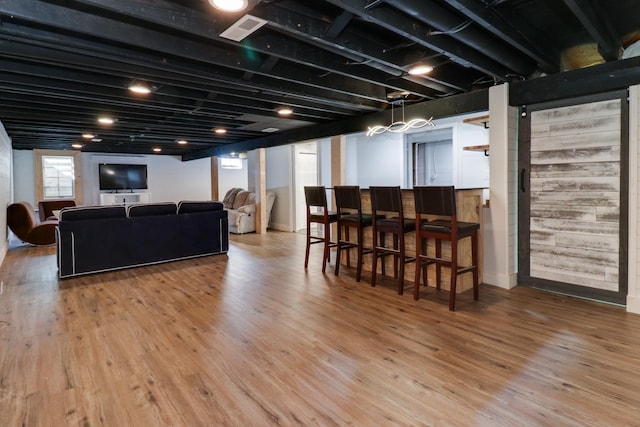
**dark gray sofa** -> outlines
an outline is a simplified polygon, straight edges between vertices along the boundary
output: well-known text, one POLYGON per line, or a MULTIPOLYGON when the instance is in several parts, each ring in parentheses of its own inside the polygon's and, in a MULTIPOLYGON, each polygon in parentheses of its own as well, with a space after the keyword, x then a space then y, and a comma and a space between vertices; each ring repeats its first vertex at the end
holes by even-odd
POLYGON ((183 201, 178 204, 172 203, 160 203, 108 206, 97 206, 66 208, 61 211, 59 224, 56 229, 56 237, 59 277, 64 278, 80 275, 208 255, 226 253, 228 249, 228 225, 227 214, 221 202, 211 201, 199 202, 183 201))

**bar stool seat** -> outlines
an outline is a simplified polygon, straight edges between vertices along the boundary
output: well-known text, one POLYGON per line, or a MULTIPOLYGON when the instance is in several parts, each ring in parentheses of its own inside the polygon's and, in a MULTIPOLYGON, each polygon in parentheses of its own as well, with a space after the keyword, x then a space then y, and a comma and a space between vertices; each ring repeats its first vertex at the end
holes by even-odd
POLYGON ((373 247, 372 278, 371 285, 376 286, 377 266, 378 257, 382 259, 381 273, 385 275, 385 267, 384 258, 391 255, 394 260, 394 277, 398 279, 398 294, 403 294, 404 286, 405 263, 415 262, 415 257, 407 256, 405 250, 406 246, 405 241, 406 234, 415 230, 415 221, 411 219, 405 219, 402 202, 402 195, 400 187, 370 187, 370 191, 373 225, 373 247), (387 233, 391 234, 393 247, 386 246, 385 238, 387 233))
POLYGON ((331 224, 337 222, 338 218, 337 212, 329 211, 327 206, 326 189, 324 186, 304 186, 306 204, 307 218, 305 262, 304 266, 307 270, 311 244, 323 243, 323 259, 322 272, 326 272, 326 265, 330 258, 330 248, 336 246, 337 242, 332 242, 330 238, 331 224), (323 235, 313 235, 311 232, 311 223, 323 224, 323 235), (312 211, 314 208, 319 210, 312 211))
POLYGON ((428 265, 436 264, 436 289, 441 289, 441 267, 445 266, 451 269, 450 285, 449 310, 455 311, 457 276, 466 273, 471 272, 473 276, 473 284, 474 300, 478 300, 479 277, 478 270, 478 231, 481 224, 457 221, 455 194, 454 186, 415 186, 414 195, 416 214, 416 263, 414 287, 414 299, 418 301, 421 273, 423 271, 424 283, 428 287, 427 270, 428 265), (471 265, 458 266, 458 242, 465 238, 471 238, 471 265), (451 258, 443 257, 441 244, 442 240, 451 242, 451 258), (427 239, 435 239, 435 255, 428 255, 427 250, 427 239), (439 217, 449 217, 430 220, 424 218, 424 215, 431 215, 439 217))
POLYGON ((334 193, 338 217, 337 224, 337 250, 335 270, 335 274, 338 275, 341 259, 341 251, 346 250, 347 260, 347 265, 350 265, 350 249, 355 248, 357 252, 356 281, 359 282, 361 278, 363 255, 372 253, 372 248, 366 248, 363 246, 364 238, 364 228, 373 226, 372 215, 362 213, 361 202, 361 195, 359 186, 334 186, 334 193), (351 241, 349 232, 352 227, 356 230, 356 241, 351 241))

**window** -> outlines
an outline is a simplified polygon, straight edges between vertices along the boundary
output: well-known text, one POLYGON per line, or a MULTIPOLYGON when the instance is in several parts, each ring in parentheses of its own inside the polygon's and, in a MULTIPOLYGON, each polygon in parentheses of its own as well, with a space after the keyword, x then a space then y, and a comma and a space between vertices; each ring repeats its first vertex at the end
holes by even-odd
POLYGON ((42 156, 43 195, 43 199, 74 198, 74 158, 71 156, 42 156))
POLYGON ((219 160, 221 160, 221 167, 224 169, 242 169, 243 165, 243 159, 239 158, 233 158, 223 157, 219 160))
POLYGON ((35 189, 36 203, 46 199, 74 199, 77 204, 82 204, 82 178, 81 152, 66 150, 33 150, 34 155, 35 189))

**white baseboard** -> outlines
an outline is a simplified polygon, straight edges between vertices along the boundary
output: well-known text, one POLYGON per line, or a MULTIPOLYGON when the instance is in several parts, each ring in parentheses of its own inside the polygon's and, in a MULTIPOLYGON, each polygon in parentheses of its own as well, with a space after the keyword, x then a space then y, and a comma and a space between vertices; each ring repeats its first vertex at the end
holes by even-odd
POLYGON ((517 273, 507 274, 500 274, 502 273, 494 274, 483 271, 483 283, 499 287, 505 289, 511 289, 517 286, 517 273))
POLYGON ((1 266, 4 260, 8 250, 8 241, 4 241, 2 247, 0 247, 0 266, 1 266))
POLYGON ((271 222, 269 226, 269 228, 277 231, 282 231, 287 232, 291 231, 288 224, 283 224, 271 222))
POLYGON ((626 310, 631 313, 640 314, 640 297, 628 295, 627 298, 626 310))

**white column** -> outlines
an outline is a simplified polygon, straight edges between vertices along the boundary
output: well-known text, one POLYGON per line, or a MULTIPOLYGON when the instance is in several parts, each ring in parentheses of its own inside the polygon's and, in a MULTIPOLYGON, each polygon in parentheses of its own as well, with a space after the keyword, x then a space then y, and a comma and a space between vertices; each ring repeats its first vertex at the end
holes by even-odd
POLYGON ((640 260, 639 256, 640 252, 640 241, 639 237, 640 229, 638 210, 640 209, 640 188, 638 182, 640 163, 640 153, 638 146, 640 143, 640 85, 630 87, 629 100, 629 213, 628 236, 628 278, 627 311, 640 314, 640 287, 639 283, 640 275, 640 260))
POLYGON ((483 223, 484 239, 483 249, 484 253, 483 276, 485 283, 509 289, 517 285, 517 139, 518 109, 508 105, 508 84, 490 87, 489 97, 490 129, 489 133, 490 153, 490 207, 485 210, 483 223))

